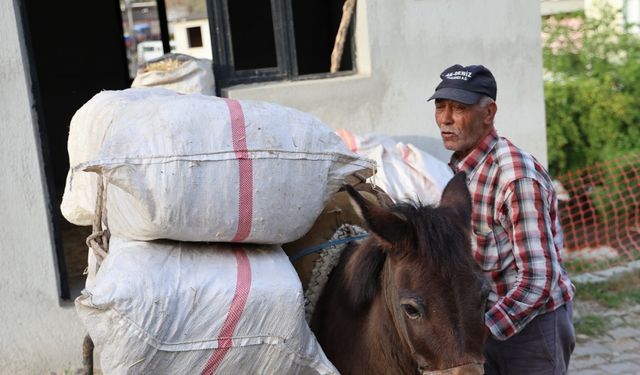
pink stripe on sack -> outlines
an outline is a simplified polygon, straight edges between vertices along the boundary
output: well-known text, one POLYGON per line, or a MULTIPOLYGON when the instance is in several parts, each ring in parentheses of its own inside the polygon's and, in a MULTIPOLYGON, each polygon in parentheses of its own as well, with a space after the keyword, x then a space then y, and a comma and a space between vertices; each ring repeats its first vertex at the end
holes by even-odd
POLYGON ((343 141, 352 152, 357 152, 358 150, 357 140, 355 139, 355 135, 349 131, 345 129, 339 129, 335 132, 342 138, 343 141))
POLYGON ((234 150, 239 162, 239 198, 238 227, 235 235, 231 242, 238 242, 242 241, 248 237, 251 231, 253 206, 253 166, 247 148, 246 137, 245 120, 242 108, 238 101, 231 99, 224 99, 229 109, 231 121, 232 138, 234 150))
POLYGON ((249 260, 244 249, 236 249, 234 252, 236 258, 237 268, 237 274, 236 289, 228 312, 218 337, 218 346, 213 352, 202 371, 200 375, 210 375, 214 374, 231 347, 233 343, 232 337, 235 329, 241 317, 247 301, 249 292, 251 288, 251 268, 249 260))
POLYGON ((409 162, 408 157, 409 159, 409 150, 408 146, 404 145, 402 145, 401 154, 402 159, 406 162, 409 162))

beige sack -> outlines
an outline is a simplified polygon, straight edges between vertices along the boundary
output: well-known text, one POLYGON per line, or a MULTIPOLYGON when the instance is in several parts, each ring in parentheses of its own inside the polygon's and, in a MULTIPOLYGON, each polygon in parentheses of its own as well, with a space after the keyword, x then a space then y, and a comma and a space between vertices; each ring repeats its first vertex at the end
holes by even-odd
POLYGON ((207 95, 215 95, 215 81, 213 73, 213 64, 211 60, 207 59, 199 59, 188 55, 180 54, 166 54, 159 58, 150 61, 140 67, 134 80, 131 87, 163 87, 183 94, 196 93, 207 95))
MULTIPOLYGON (((88 171, 105 175, 107 183, 107 208, 108 226, 114 235, 136 240, 170 239, 186 241, 243 242, 280 244, 294 241, 307 232, 332 194, 338 190, 348 176, 358 172, 370 176, 375 164, 349 151, 333 131, 313 116, 290 108, 266 102, 242 101, 197 95, 181 95, 162 89, 140 88, 100 93, 79 110, 73 121, 69 141, 69 151, 72 168, 63 199, 63 213, 72 223, 79 208, 92 207, 95 201, 95 187, 88 171)), ((82 219, 92 218, 92 213, 87 213, 82 219)))

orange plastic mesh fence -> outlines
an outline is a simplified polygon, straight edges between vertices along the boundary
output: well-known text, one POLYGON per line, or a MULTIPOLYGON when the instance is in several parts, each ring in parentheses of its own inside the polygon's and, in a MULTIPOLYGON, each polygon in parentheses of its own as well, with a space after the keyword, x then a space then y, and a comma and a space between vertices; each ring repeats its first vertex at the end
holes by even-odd
POLYGON ((563 256, 565 265, 570 273, 577 273, 600 270, 640 259, 640 153, 631 153, 624 156, 567 173, 556 178, 563 186, 557 186, 559 201, 559 214, 564 234, 565 250, 563 256))

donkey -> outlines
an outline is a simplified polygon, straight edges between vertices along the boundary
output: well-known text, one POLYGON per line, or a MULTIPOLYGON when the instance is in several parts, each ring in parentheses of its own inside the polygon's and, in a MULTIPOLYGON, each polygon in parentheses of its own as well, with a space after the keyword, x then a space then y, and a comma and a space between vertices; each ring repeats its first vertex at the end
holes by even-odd
POLYGON ((479 267, 472 256, 470 236, 471 226, 471 201, 464 173, 460 173, 449 182, 444 191, 439 206, 435 207, 403 202, 388 209, 370 203, 351 187, 345 187, 367 224, 370 236, 358 245, 352 244, 344 250, 338 263, 330 275, 311 320, 311 327, 327 356, 342 374, 435 374, 468 375, 483 374, 484 311, 489 288, 479 267))

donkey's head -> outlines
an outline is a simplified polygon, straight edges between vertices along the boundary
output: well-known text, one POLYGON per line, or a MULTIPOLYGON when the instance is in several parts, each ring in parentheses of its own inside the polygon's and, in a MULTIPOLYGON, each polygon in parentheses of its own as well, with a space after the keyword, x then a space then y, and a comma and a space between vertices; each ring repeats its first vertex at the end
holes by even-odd
POLYGON ((396 334, 413 366, 424 372, 449 369, 449 374, 482 374, 484 327, 484 309, 488 290, 482 273, 473 258, 470 239, 471 223, 471 199, 463 173, 455 176, 444 190, 440 204, 436 207, 405 203, 386 209, 372 204, 363 198, 353 189, 348 190, 373 235, 364 245, 380 249, 386 256, 375 284, 378 293, 382 295, 388 313, 379 319, 391 319, 394 324, 387 324, 396 334))

